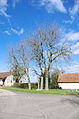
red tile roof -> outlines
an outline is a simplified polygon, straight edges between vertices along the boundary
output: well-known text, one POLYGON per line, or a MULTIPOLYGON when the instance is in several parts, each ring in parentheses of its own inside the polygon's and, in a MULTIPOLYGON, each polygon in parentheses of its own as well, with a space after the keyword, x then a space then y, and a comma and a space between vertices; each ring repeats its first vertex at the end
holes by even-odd
POLYGON ((59 83, 79 83, 79 73, 66 73, 68 74, 63 74, 59 75, 58 82, 59 83))
POLYGON ((13 73, 11 72, 3 72, 1 73, 0 74, 0 79, 3 79, 11 75, 13 73))

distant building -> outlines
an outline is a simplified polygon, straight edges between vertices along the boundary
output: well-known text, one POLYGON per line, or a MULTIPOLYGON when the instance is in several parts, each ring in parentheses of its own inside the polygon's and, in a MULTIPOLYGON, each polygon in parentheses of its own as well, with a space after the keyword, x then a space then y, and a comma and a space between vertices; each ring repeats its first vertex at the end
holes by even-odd
MULTIPOLYGON (((13 79, 13 77, 12 72, 4 72, 0 73, 0 86, 13 86, 15 82, 13 79)), ((26 80, 22 77, 19 82, 20 83, 24 83, 25 81, 26 80)))
POLYGON ((58 83, 59 87, 61 87, 63 89, 79 89, 79 73, 69 73, 67 74, 60 74, 58 79, 58 83))

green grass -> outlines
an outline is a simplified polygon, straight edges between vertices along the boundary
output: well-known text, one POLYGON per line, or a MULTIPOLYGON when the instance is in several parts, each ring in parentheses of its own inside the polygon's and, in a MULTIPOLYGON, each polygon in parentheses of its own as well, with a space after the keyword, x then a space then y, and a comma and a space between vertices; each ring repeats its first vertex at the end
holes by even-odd
POLYGON ((0 88, 3 89, 14 91, 24 92, 29 93, 34 93, 47 94, 52 94, 65 95, 79 95, 79 90, 75 91, 77 90, 70 90, 56 89, 51 89, 47 91, 43 90, 33 90, 35 89, 31 90, 20 88, 0 88))

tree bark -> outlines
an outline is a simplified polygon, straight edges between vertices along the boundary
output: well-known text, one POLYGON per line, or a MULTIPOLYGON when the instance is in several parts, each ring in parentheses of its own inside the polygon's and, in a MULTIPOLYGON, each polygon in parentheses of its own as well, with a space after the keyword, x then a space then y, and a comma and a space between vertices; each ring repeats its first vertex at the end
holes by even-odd
POLYGON ((28 84, 29 90, 31 90, 31 86, 30 77, 28 75, 28 84))
POLYGON ((40 88, 40 78, 38 78, 38 91, 40 88))
POLYGON ((41 90, 43 90, 43 77, 41 77, 41 90))
POLYGON ((46 68, 45 77, 45 90, 48 90, 49 89, 48 84, 48 72, 46 68))
POLYGON ((29 90, 31 90, 31 83, 28 83, 29 90))
POLYGON ((28 82, 28 87, 30 91, 31 89, 31 85, 30 78, 29 74, 27 74, 28 82))
POLYGON ((28 80, 28 87, 30 91, 31 89, 31 83, 29 73, 29 69, 27 67, 26 72, 26 73, 28 80))

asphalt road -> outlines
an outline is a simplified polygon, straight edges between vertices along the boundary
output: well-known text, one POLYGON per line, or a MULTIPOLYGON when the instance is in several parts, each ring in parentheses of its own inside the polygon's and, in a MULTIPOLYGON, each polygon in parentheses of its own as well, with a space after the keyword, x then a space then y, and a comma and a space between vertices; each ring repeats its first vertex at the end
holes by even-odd
POLYGON ((58 95, 36 94, 25 93, 17 92, 5 91, 7 90, 0 89, 0 119, 79 119, 79 96, 77 95, 78 96, 62 95, 58 95))

